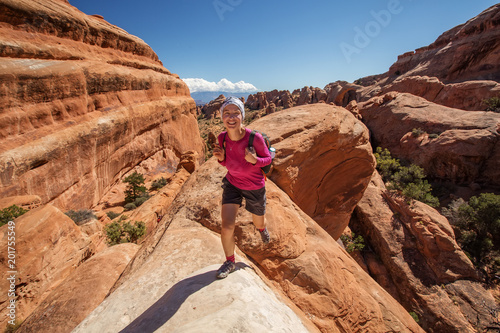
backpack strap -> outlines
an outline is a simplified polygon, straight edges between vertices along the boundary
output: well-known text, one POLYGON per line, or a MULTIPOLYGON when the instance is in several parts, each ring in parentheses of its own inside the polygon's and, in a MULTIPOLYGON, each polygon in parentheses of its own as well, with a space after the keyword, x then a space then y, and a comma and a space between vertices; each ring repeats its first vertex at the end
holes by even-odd
POLYGON ((226 145, 226 143, 225 145, 226 141, 225 143, 227 132, 225 132, 223 138, 222 142, 224 149, 226 145))
POLYGON ((250 134, 248 145, 248 147, 253 147, 253 143, 256 132, 255 130, 252 130, 250 134))

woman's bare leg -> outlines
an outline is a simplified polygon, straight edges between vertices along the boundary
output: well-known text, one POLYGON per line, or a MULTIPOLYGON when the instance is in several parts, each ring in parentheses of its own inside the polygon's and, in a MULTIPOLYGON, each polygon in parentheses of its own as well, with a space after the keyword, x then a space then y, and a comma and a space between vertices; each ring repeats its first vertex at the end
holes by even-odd
POLYGON ((221 236, 221 240, 224 252, 227 257, 234 255, 235 248, 234 233, 236 216, 239 208, 239 204, 223 204, 221 212, 222 224, 221 236))

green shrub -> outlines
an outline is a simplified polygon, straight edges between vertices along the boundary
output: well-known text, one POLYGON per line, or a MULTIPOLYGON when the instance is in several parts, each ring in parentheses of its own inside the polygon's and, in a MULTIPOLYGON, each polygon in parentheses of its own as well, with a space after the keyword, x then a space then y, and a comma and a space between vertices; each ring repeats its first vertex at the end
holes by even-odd
POLYGON ((133 203, 134 203, 136 207, 137 207, 141 206, 144 202, 148 200, 150 197, 149 195, 146 195, 139 197, 135 199, 133 203))
POLYGON ((165 186, 168 182, 168 181, 166 178, 162 177, 161 178, 153 181, 149 190, 150 191, 154 191, 159 189, 165 186))
POLYGON ((11 324, 9 323, 4 330, 4 333, 12 333, 17 331, 20 327, 22 323, 22 321, 18 319, 17 318, 14 322, 14 324, 11 324))
POLYGON ((412 311, 413 312, 409 312, 410 315, 415 321, 417 323, 419 322, 419 318, 417 314, 416 313, 412 311))
POLYGON ((146 231, 146 227, 144 222, 140 221, 135 221, 133 226, 130 222, 125 222, 123 226, 123 229, 126 235, 126 241, 129 242, 137 243, 138 239, 144 235, 146 231))
POLYGON ((363 237, 360 235, 356 236, 353 232, 352 234, 353 235, 349 236, 343 234, 340 238, 343 243, 345 247, 347 252, 350 253, 357 250, 358 251, 362 251, 365 246, 363 237))
POLYGON ((421 135, 426 133, 423 129, 419 128, 413 128, 412 131, 412 135, 415 137, 419 137, 421 135))
POLYGON ((146 227, 144 222, 140 221, 134 221, 134 225, 129 221, 125 221, 129 218, 125 215, 122 215, 119 220, 111 223, 105 226, 105 230, 107 237, 107 242, 110 246, 122 243, 131 242, 136 243, 144 235, 146 231, 146 227))
POLYGON ((123 182, 128 184, 126 189, 124 193, 125 193, 125 200, 127 203, 134 202, 137 198, 146 195, 146 188, 144 185, 145 180, 142 174, 135 171, 132 174, 125 178, 123 182))
POLYGON ((81 209, 77 211, 71 210, 64 213, 73 220, 77 225, 81 225, 87 222, 92 219, 97 219, 92 210, 88 209, 81 209))
POLYGON ((116 218, 117 217, 121 215, 118 213, 116 213, 112 211, 109 211, 105 214, 112 220, 116 218))
POLYGON ((428 135, 429 138, 434 139, 439 137, 439 134, 435 133, 432 133, 428 135))
POLYGON ((478 268, 485 268, 493 276, 498 273, 500 261, 500 195, 496 195, 492 193, 482 193, 481 195, 471 197, 467 203, 460 199, 453 202, 441 212, 448 218, 454 229, 458 243, 478 268))
POLYGON ((425 203, 433 207, 439 206, 439 200, 431 194, 432 188, 431 186, 425 178, 426 176, 423 168, 413 164, 408 167, 401 165, 398 159, 392 158, 388 149, 381 150, 383 149, 377 146, 375 154, 377 162, 377 169, 385 182, 390 182, 388 188, 400 191, 405 196, 425 203))
POLYGON ((383 151, 381 147, 376 148, 375 156, 377 164, 377 169, 385 182, 389 181, 394 173, 396 173, 401 167, 398 159, 392 158, 390 152, 386 147, 383 151))
POLYGON ((0 211, 0 226, 2 226, 10 221, 12 221, 16 218, 28 212, 28 210, 23 209, 23 208, 16 205, 12 205, 8 207, 1 210, 0 211))
POLYGON ((498 113, 500 113, 500 96, 496 96, 498 97, 494 97, 487 99, 483 100, 483 103, 487 106, 486 111, 492 111, 498 113))
POLYGON ((125 211, 128 211, 133 210, 137 208, 136 204, 132 202, 125 204, 124 207, 125 211))

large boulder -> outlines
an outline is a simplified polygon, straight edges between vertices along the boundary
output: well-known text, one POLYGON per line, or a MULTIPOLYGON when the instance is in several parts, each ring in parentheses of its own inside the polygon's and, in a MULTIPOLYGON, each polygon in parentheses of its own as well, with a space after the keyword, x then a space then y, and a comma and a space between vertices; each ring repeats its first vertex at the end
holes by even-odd
POLYGON ((2 83, 0 98, 0 196, 39 195, 43 203, 51 202, 62 209, 90 208, 126 173, 141 162, 162 151, 165 158, 155 161, 162 164, 177 163, 182 153, 189 150, 197 151, 202 160, 203 150, 195 115, 196 107, 184 82, 164 68, 151 48, 140 39, 96 16, 88 16, 66 2, 42 0, 0 0, 0 76, 2 83))
POLYGON ((268 134, 277 152, 269 178, 285 191, 298 206, 337 240, 349 222, 350 216, 368 183, 375 167, 375 160, 369 140, 368 129, 348 111, 344 108, 321 103, 295 107, 272 114, 252 123, 251 127, 268 134))
POLYGON ((407 160, 422 167, 430 176, 459 183, 467 183, 476 182, 500 185, 500 135, 498 128, 500 121, 500 114, 492 112, 477 111, 473 112, 450 108, 430 102, 422 98, 406 93, 391 92, 371 99, 358 105, 363 121, 370 130, 375 145, 388 148, 395 157, 407 160))
POLYGON ((380 176, 375 172, 371 181, 356 209, 350 225, 357 233, 362 233, 384 269, 378 269, 374 259, 369 257, 367 261, 370 273, 409 311, 415 312, 419 318, 419 324, 428 332, 474 332, 481 331, 494 324, 497 319, 490 310, 496 308, 495 300, 489 292, 482 287, 472 263, 456 243, 453 231, 448 221, 434 209, 418 201, 408 204, 405 199, 388 192, 380 176))

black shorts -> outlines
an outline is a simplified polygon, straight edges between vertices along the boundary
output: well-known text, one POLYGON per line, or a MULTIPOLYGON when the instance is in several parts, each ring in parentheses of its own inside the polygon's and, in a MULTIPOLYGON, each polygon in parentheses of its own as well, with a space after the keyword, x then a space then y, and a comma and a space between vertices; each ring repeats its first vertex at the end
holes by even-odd
POLYGON ((262 216, 265 214, 266 200, 266 192, 265 187, 257 190, 244 190, 240 189, 233 185, 225 178, 221 181, 223 182, 222 189, 223 187, 222 204, 238 204, 241 208, 242 203, 242 199, 245 198, 245 206, 246 210, 255 215, 262 216))

